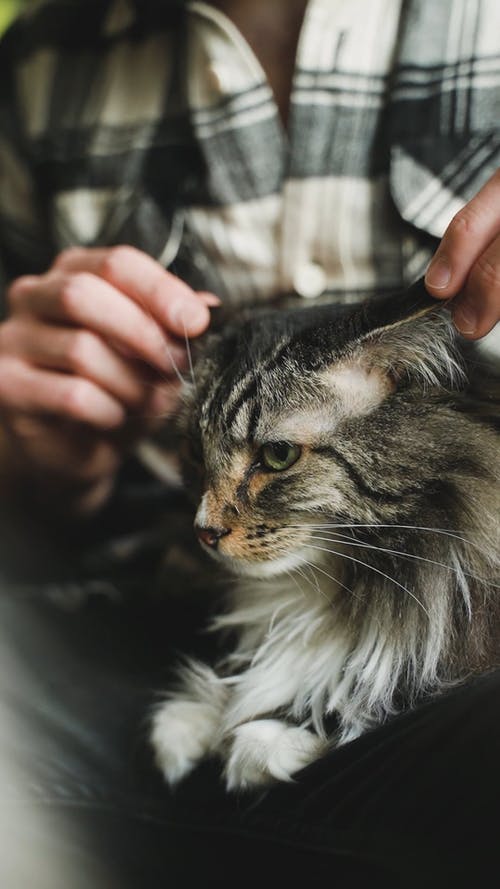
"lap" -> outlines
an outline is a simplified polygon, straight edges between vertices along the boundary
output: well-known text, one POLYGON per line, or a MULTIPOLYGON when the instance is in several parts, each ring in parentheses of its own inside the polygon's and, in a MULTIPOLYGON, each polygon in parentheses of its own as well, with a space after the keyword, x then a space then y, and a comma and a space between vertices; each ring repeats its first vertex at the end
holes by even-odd
POLYGON ((188 887, 212 869, 245 866, 246 873, 275 865, 282 874, 336 874, 346 885, 384 886, 443 885, 465 885, 483 869, 500 863, 496 850, 496 809, 500 786, 498 766, 500 673, 496 672, 462 686, 332 752, 303 771, 295 782, 252 795, 227 795, 220 782, 217 763, 204 763, 172 795, 154 767, 147 740, 149 711, 159 692, 167 686, 175 652, 210 645, 197 631, 199 616, 169 602, 137 601, 119 604, 99 599, 66 613, 49 604, 4 596, 1 605, 3 634, 14 644, 26 682, 13 683, 8 696, 24 746, 29 778, 19 790, 17 798, 59 811, 81 838, 81 850, 105 868, 112 866, 121 889, 152 889, 179 874, 188 887))

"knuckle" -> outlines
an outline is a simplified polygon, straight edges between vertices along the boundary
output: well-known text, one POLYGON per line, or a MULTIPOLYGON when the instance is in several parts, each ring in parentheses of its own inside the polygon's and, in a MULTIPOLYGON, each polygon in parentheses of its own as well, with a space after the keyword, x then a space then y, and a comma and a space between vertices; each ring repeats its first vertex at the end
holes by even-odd
POLYGON ((76 320, 79 315, 82 299, 82 295, 81 291, 82 283, 81 278, 83 273, 77 273, 79 274, 66 277, 61 281, 59 293, 59 299, 60 307, 66 317, 72 320, 76 320))
POLYGON ((75 294, 70 282, 68 281, 62 284, 59 293, 59 300, 60 306, 66 316, 67 315, 70 319, 73 315, 75 304, 75 294))
POLYGON ((93 336, 89 331, 81 330, 68 336, 68 341, 66 349, 66 358, 71 368, 76 371, 86 371, 93 362, 95 351, 95 344, 93 336))
POLYGON ((120 245, 111 248, 103 260, 102 267, 102 275, 105 280, 113 281, 117 276, 122 268, 134 260, 140 252, 134 247, 127 245, 120 245))
POLYGON ((5 290, 4 294, 5 298, 5 308, 6 314, 11 315, 15 313, 17 309, 18 297, 18 292, 11 287, 10 287, 5 290))
POLYGON ((59 269, 79 259, 85 251, 84 249, 76 246, 66 248, 58 254, 52 264, 51 268, 55 269, 59 269))
POLYGON ((455 240, 462 240, 466 238, 472 237, 477 233, 479 218, 479 214, 469 205, 457 213, 452 219, 447 232, 448 236, 455 240))
POLYGON ((74 378, 70 378, 66 383, 61 392, 61 404, 63 412, 74 419, 80 420, 84 420, 88 415, 91 404, 91 388, 85 380, 74 378))
POLYGON ((6 303, 10 314, 12 314, 18 311, 22 308, 25 301, 25 292, 22 283, 22 279, 17 279, 12 282, 5 292, 6 303))
POLYGON ((21 293, 20 289, 16 286, 16 282, 14 282, 5 290, 5 298, 7 306, 11 313, 16 309, 20 299, 21 293))
POLYGON ((90 288, 95 288, 97 281, 96 276, 90 272, 84 270, 72 273, 69 280, 73 289, 80 291, 87 290, 90 288))

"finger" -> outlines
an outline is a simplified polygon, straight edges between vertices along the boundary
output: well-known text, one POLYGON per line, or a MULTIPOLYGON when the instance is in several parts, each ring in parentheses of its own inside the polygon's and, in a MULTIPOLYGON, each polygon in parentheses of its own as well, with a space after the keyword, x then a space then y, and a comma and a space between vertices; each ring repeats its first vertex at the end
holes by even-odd
POLYGON ((98 274, 104 260, 112 248, 107 247, 97 248, 86 248, 78 246, 74 246, 66 249, 60 252, 52 264, 51 268, 60 271, 70 272, 87 271, 96 274, 98 274))
POLYGON ((89 380, 71 375, 37 369, 17 359, 11 358, 3 358, 0 368, 0 406, 6 410, 31 414, 56 416, 81 422, 102 429, 109 429, 121 426, 125 420, 125 411, 118 401, 89 380))
POLYGON ((453 319, 458 329, 464 336, 475 339, 486 335, 500 319, 500 237, 497 237, 473 265, 462 293, 453 304, 453 319))
POLYGON ((51 326, 37 322, 19 322, 14 319, 3 326, 1 342, 10 352, 26 359, 30 364, 50 370, 62 370, 90 380, 95 383, 125 405, 134 406, 143 401, 152 385, 151 377, 144 366, 126 360, 118 355, 98 336, 87 330, 51 326))
POLYGON ((209 325, 210 315, 207 307, 200 300, 192 289, 177 277, 168 272, 157 262, 143 252, 128 246, 120 246, 111 249, 102 257, 96 273, 120 291, 126 294, 151 315, 168 331, 178 337, 193 337, 202 333, 209 325))
MULTIPOLYGON (((53 263, 52 268, 57 270, 69 272, 73 271, 77 272, 83 270, 99 275, 110 252, 110 248, 90 248, 72 247, 61 252, 53 263)), ((219 297, 213 293, 206 291, 194 291, 195 296, 207 307, 217 307, 221 305, 221 301, 219 297)), ((165 271, 162 266, 162 271, 165 271)), ((176 281, 180 280, 175 278, 176 281)))
POLYGON ((464 286, 470 270, 500 231, 500 171, 498 171, 466 206, 455 216, 448 227, 427 271, 425 278, 426 286, 430 294, 438 298, 448 298, 457 294, 464 286))
POLYGON ((171 353, 180 347, 170 341, 160 326, 133 301, 107 282, 89 272, 81 272, 68 276, 62 273, 53 271, 45 276, 41 276, 35 285, 27 284, 21 279, 11 288, 10 297, 12 306, 17 313, 28 313, 52 322, 72 324, 86 329, 118 344, 129 354, 139 357, 165 373, 171 373, 172 367, 171 353))
POLYGON ((179 407, 181 386, 179 382, 175 380, 170 383, 152 386, 142 402, 129 410, 127 414, 126 435, 128 440, 133 441, 150 430, 158 428, 159 422, 175 415, 179 407))

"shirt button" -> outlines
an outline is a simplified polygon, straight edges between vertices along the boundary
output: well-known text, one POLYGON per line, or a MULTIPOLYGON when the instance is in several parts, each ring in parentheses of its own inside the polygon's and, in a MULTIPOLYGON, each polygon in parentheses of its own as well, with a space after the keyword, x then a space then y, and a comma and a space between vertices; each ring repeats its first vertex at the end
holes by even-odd
POLYGON ((232 88, 232 73, 231 69, 227 64, 220 62, 214 62, 208 66, 207 72, 207 76, 210 87, 216 92, 222 94, 230 93, 232 88))
POLYGON ((296 293, 306 299, 313 299, 321 295, 326 290, 326 274, 323 268, 317 262, 309 261, 298 267, 293 278, 293 285, 296 293))

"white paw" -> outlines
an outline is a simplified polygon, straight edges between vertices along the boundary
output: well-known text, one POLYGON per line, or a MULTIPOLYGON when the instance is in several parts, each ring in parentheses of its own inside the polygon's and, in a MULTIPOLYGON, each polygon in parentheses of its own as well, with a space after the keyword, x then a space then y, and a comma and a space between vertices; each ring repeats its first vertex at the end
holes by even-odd
POLYGON ((271 783, 275 780, 290 781, 294 773, 319 757, 326 750, 326 742, 305 728, 290 726, 279 720, 257 720, 240 725, 233 733, 233 740, 225 770, 227 788, 231 790, 248 788, 271 783))
POLYGON ((151 742, 155 751, 155 759, 169 784, 174 785, 184 777, 210 751, 218 732, 220 713, 212 704, 182 700, 170 700, 163 704, 155 713, 152 722, 151 742))

